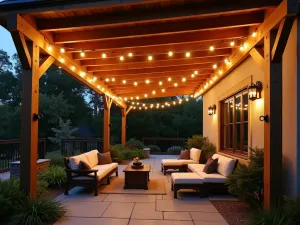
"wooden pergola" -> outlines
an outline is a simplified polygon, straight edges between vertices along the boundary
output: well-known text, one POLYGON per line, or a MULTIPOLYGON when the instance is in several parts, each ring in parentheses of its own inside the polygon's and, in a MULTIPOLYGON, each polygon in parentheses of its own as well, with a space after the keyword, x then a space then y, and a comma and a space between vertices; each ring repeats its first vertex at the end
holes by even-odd
POLYGON ((37 178, 36 161, 37 155, 38 121, 35 116, 38 112, 39 79, 53 63, 71 76, 96 92, 104 96, 104 151, 108 151, 110 140, 110 109, 113 102, 121 108, 122 120, 122 144, 126 142, 126 116, 131 108, 128 101, 182 95, 201 96, 228 74, 250 55, 265 71, 264 114, 269 116, 269 122, 265 124, 265 188, 265 205, 267 209, 272 204, 276 204, 281 192, 281 179, 278 175, 281 171, 281 132, 282 120, 280 110, 282 104, 279 100, 282 94, 281 79, 282 74, 281 69, 282 56, 293 21, 298 12, 298 0, 251 0, 247 1, 233 0, 193 0, 189 1, 177 0, 151 0, 65 1, 32 1, 26 3, 5 1, 0 5, 0 24, 10 31, 15 44, 24 69, 22 80, 22 120, 21 187, 28 193, 35 195, 37 178), (270 104, 275 98, 278 104, 270 104))

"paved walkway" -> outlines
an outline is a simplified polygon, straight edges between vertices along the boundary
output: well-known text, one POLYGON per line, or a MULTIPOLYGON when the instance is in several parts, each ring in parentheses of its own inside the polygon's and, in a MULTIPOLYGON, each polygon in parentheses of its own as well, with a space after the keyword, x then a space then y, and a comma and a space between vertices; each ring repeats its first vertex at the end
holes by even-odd
MULTIPOLYGON (((160 171, 160 162, 162 158, 176 158, 173 156, 151 156, 151 158, 144 160, 144 164, 152 164, 152 170, 149 178, 162 178, 165 182, 167 193, 166 195, 145 195, 123 194, 100 194, 96 197, 91 194, 82 193, 82 188, 75 188, 71 191, 69 196, 62 195, 57 198, 63 201, 67 210, 65 217, 56 223, 56 225, 116 225, 205 225, 226 225, 228 224, 207 198, 200 198, 198 194, 192 191, 179 193, 178 199, 174 199, 170 186, 170 175, 164 176, 160 171)), ((126 166, 119 165, 119 176, 123 176, 122 170, 126 166)))

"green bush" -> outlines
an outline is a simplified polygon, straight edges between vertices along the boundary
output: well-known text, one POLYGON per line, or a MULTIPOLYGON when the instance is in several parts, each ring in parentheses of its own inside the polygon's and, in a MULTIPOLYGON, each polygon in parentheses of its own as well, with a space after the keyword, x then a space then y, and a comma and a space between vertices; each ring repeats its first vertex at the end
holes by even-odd
POLYGON ((296 225, 300 223, 300 197, 298 197, 294 200, 286 197, 283 204, 279 204, 277 208, 271 208, 271 210, 270 211, 266 211, 261 208, 260 208, 252 213, 250 215, 247 222, 246 221, 246 225, 296 225))
POLYGON ((55 151, 53 152, 48 152, 46 158, 51 160, 50 163, 50 165, 54 165, 63 167, 65 166, 64 163, 64 157, 62 156, 60 151, 55 151))
POLYGON ((182 150, 185 148, 181 146, 173 146, 167 149, 167 151, 168 153, 173 154, 180 154, 181 150, 182 150))
POLYGON ((136 138, 132 138, 128 140, 126 144, 126 148, 127 147, 131 149, 138 149, 143 150, 144 147, 145 149, 145 144, 144 146, 143 142, 140 141, 135 139, 136 138))
POLYGON ((161 152, 161 148, 160 150, 159 146, 155 145, 149 145, 146 147, 151 149, 150 150, 151 154, 153 152, 161 152))
POLYGON ((110 148, 111 155, 112 159, 117 159, 115 160, 119 163, 121 163, 124 158, 123 153, 122 155, 122 150, 123 152, 125 148, 126 149, 123 145, 119 144, 115 145, 111 145, 110 148))
POLYGON ((207 137, 203 137, 202 135, 193 135, 192 137, 187 140, 187 147, 188 149, 195 148, 202 150, 202 148, 205 144, 209 143, 209 141, 207 137))
POLYGON ((39 174, 39 180, 42 181, 46 182, 48 183, 50 187, 57 187, 61 188, 64 183, 66 179, 66 173, 64 168, 59 166, 51 166, 46 170, 44 171, 39 174))
POLYGON ((213 157, 211 156, 216 153, 216 145, 215 145, 212 143, 208 142, 204 144, 201 149, 202 150, 201 153, 202 155, 203 153, 206 159, 213 157))
POLYGON ((8 224, 11 225, 39 225, 52 224, 57 220, 63 215, 65 210, 63 208, 61 203, 53 199, 43 198, 33 199, 29 199, 24 200, 17 208, 15 212, 11 217, 8 224))
POLYGON ((235 195, 240 199, 248 203, 253 206, 257 207, 262 208, 263 202, 263 169, 264 153, 263 149, 255 147, 257 148, 250 148, 250 155, 249 162, 248 166, 240 164, 231 175, 229 175, 225 182, 228 187, 229 192, 235 195))
POLYGON ((145 158, 145 155, 143 150, 135 149, 128 149, 122 152, 124 157, 124 159, 131 160, 136 157, 138 157, 142 159, 145 158))

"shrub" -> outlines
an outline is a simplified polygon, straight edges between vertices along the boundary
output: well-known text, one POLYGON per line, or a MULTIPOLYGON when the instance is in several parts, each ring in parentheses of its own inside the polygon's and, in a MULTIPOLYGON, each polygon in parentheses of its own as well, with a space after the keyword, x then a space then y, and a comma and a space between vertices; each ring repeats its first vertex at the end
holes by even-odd
POLYGON ((112 159, 118 161, 116 162, 121 163, 124 158, 123 153, 122 155, 122 151, 124 151, 125 147, 123 145, 119 144, 115 145, 110 146, 110 150, 112 159))
POLYGON ((294 225, 299 224, 300 220, 300 197, 298 197, 294 200, 285 197, 284 204, 279 204, 277 208, 271 208, 271 210, 270 211, 266 211, 261 208, 258 209, 258 211, 254 211, 249 217, 247 223, 246 221, 246 225, 294 225))
POLYGON ((66 179, 66 174, 64 168, 59 166, 51 166, 46 170, 44 171, 39 174, 39 179, 40 181, 44 181, 48 183, 50 187, 57 187, 61 188, 64 183, 66 179))
POLYGON ((161 149, 156 145, 148 145, 147 148, 150 148, 150 152, 161 152, 161 149))
POLYGON ((128 149, 124 151, 123 152, 124 159, 130 160, 136 157, 138 157, 142 159, 145 158, 145 155, 143 150, 135 149, 128 149))
POLYGON ((9 220, 9 225, 37 225, 52 224, 61 217, 64 213, 64 208, 63 208, 61 203, 53 199, 43 198, 33 199, 29 199, 30 198, 27 199, 21 203, 13 215, 9 220))
POLYGON ((143 142, 140 141, 135 139, 136 138, 132 138, 128 140, 126 144, 126 148, 127 147, 131 149, 139 149, 143 150, 141 149, 145 148, 145 144, 144 146, 143 142))
POLYGON ((50 163, 50 165, 54 165, 64 167, 64 160, 63 158, 65 158, 61 155, 60 151, 54 151, 56 152, 51 152, 47 153, 47 154, 46 158, 51 160, 50 163))
POLYGON ((257 148, 250 148, 250 155, 249 162, 248 166, 240 164, 233 173, 226 179, 225 183, 228 187, 229 192, 235 195, 240 199, 248 203, 253 206, 259 207, 261 208, 263 204, 263 158, 264 156, 263 149, 255 147, 257 148))
POLYGON ((185 147, 177 146, 173 146, 167 149, 168 154, 169 153, 174 154, 180 154, 181 150, 185 149, 183 148, 185 147))
POLYGON ((201 153, 202 155, 203 153, 206 159, 211 158, 214 153, 216 153, 216 146, 212 143, 208 142, 204 144, 201 149, 202 150, 201 153))
POLYGON ((187 140, 187 147, 188 149, 195 148, 202 150, 202 146, 208 143, 209 141, 207 137, 203 137, 202 135, 193 135, 192 137, 187 140))

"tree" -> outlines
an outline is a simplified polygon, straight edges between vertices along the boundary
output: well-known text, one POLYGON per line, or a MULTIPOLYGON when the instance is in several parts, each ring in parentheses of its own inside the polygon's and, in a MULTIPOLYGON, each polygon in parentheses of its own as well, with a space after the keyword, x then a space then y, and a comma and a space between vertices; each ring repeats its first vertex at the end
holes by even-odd
POLYGON ((61 143, 61 139, 67 138, 71 138, 75 137, 72 135, 79 129, 77 128, 71 128, 71 120, 67 120, 65 123, 60 117, 59 119, 59 128, 51 128, 55 135, 55 137, 49 137, 48 139, 54 143, 60 145, 61 143))
POLYGON ((11 63, 9 55, 4 50, 0 49, 0 73, 7 71, 12 69, 12 63, 11 63))

